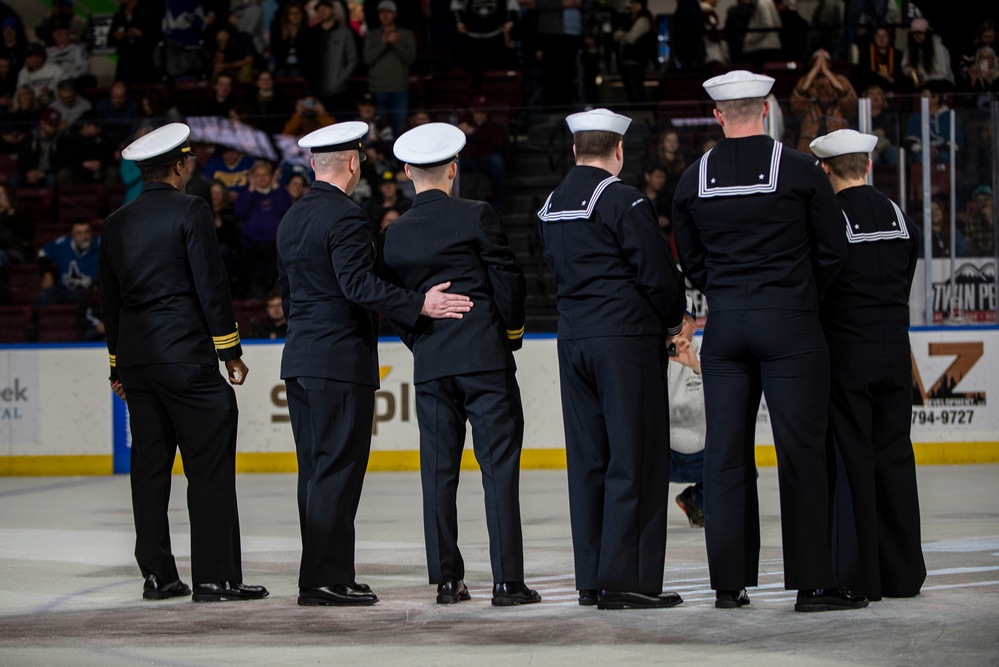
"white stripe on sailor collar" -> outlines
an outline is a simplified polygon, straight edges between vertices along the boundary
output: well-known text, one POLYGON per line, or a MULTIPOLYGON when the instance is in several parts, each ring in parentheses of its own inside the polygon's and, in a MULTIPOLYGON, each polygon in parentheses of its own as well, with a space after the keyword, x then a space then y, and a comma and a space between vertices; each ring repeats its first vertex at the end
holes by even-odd
MULTIPOLYGON (((906 239, 910 238, 909 232, 904 220, 902 212, 895 202, 889 199, 895 213, 895 223, 898 228, 893 230, 872 232, 856 232, 853 225, 844 211, 843 214, 846 221, 847 239, 849 243, 871 242, 884 240, 897 239, 906 239)), ((859 224, 855 226, 859 229, 859 224)))
POLYGON ((554 192, 550 194, 542 208, 537 212, 538 218, 544 221, 584 219, 588 219, 592 214, 599 197, 610 184, 621 181, 618 177, 611 176, 600 182, 594 190, 587 201, 584 200, 585 209, 569 210, 552 213, 549 212, 552 197, 554 192))
POLYGON ((735 196, 751 194, 767 194, 776 192, 778 184, 779 164, 783 146, 780 142, 775 141, 772 152, 769 169, 766 179, 760 184, 737 186, 714 186, 709 184, 707 174, 709 158, 714 149, 708 151, 700 161, 698 187, 698 195, 703 198, 726 196, 735 196))

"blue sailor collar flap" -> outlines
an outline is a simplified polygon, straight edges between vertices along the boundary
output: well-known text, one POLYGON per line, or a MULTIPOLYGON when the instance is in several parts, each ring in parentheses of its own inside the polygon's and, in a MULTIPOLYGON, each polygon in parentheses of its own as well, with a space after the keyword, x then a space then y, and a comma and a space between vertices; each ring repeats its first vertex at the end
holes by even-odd
POLYGON ((760 142, 745 143, 741 140, 724 141, 704 155, 700 161, 698 176, 698 195, 703 198, 773 193, 777 191, 780 161, 783 147, 781 143, 770 140, 766 143, 760 142))
POLYGON ((888 205, 879 205, 868 211, 858 211, 851 200, 842 201, 844 218, 846 222, 846 235, 849 243, 856 243, 882 241, 894 239, 910 239, 910 234, 901 210, 894 202, 886 197, 882 199, 888 205))
POLYGON ((589 219, 593 213, 597 203, 607 187, 621 180, 602 169, 576 167, 571 171, 561 186, 551 193, 537 214, 540 220, 548 222, 589 219))

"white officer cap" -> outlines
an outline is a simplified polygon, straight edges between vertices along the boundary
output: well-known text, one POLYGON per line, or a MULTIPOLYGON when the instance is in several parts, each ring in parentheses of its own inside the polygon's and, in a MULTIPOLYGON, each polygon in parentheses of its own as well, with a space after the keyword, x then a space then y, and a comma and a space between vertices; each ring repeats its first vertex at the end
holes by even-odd
POLYGON ((711 78, 702 84, 704 89, 713 100, 718 101, 758 98, 763 98, 768 95, 775 81, 772 77, 756 74, 743 70, 735 70, 722 75, 711 78))
POLYGON ((869 154, 875 147, 878 141, 877 136, 861 133, 851 129, 840 129, 815 139, 808 145, 814 155, 822 159, 848 154, 859 153, 869 154))
POLYGON ((416 167, 429 168, 446 164, 456 159, 461 149, 466 145, 466 134, 456 126, 446 123, 434 122, 418 126, 402 134, 396 141, 393 148, 394 155, 401 161, 416 167))
POLYGON ((368 124, 360 121, 348 121, 327 126, 314 131, 299 139, 298 143, 300 147, 310 149, 312 153, 322 153, 355 150, 359 151, 361 162, 366 159, 360 139, 368 133, 368 124))
POLYGON ((575 113, 567 116, 566 121, 572 134, 583 131, 604 131, 624 135, 631 123, 631 118, 611 111, 604 108, 599 108, 583 112, 575 113))
POLYGON ((122 151, 122 157, 135 162, 140 167, 176 160, 183 156, 194 158, 195 156, 188 142, 191 131, 188 125, 181 123, 171 123, 154 130, 136 139, 122 151))

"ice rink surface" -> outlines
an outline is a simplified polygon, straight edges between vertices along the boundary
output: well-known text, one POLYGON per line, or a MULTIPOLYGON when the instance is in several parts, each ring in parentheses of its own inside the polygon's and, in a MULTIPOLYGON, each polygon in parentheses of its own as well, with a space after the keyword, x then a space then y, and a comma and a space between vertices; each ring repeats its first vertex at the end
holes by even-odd
MULTIPOLYGON (((919 467, 924 552, 929 573, 920 597, 880 601, 859 612, 793 613, 794 593, 783 590, 776 470, 763 467, 759 479, 762 525, 761 586, 750 590, 750 607, 716 611, 708 584, 703 530, 691 529, 672 499, 683 487, 671 487, 665 586, 681 593, 686 602, 677 608, 653 611, 603 611, 575 604, 565 470, 523 472, 522 499, 528 583, 544 596, 542 604, 498 609, 489 604, 491 580, 479 472, 464 471, 459 494, 459 542, 465 556, 471 601, 446 607, 435 603, 435 589, 427 584, 418 473, 374 473, 367 476, 357 522, 357 578, 374 588, 381 602, 365 609, 299 607, 296 603, 299 542, 294 475, 239 475, 238 482, 245 582, 268 586, 272 596, 262 601, 194 605, 189 598, 144 603, 138 569, 132 557, 133 529, 127 476, 72 478, 0 478, 0 665, 288 665, 292 664, 455 665, 459 666, 693 664, 758 665, 999 665, 999 465, 919 467)), ((172 534, 182 578, 190 584, 188 526, 184 477, 175 477, 171 510, 172 534)))

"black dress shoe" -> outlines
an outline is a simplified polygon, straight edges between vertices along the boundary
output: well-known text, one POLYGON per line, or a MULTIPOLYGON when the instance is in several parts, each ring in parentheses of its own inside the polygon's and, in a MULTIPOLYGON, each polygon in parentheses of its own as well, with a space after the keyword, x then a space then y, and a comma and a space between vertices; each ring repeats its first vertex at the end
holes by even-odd
POLYGON ((462 579, 448 579, 437 586, 437 596, 436 600, 438 604, 452 604, 470 600, 470 594, 462 579))
POLYGON ((597 605, 600 610, 643 609, 657 609, 673 607, 684 602, 678 593, 672 592, 666 592, 659 594, 649 594, 634 592, 627 592, 600 590, 597 605))
POLYGON ((861 593, 857 593, 840 586, 836 586, 831 588, 811 590, 799 590, 794 610, 798 612, 810 612, 857 609, 869 606, 869 600, 861 593))
POLYGON ((370 587, 364 586, 367 590, 361 590, 357 584, 348 584, 344 585, 336 585, 313 588, 301 588, 298 599, 298 604, 304 606, 369 606, 378 602, 378 597, 371 591, 370 587))
POLYGON ((270 594, 265 587, 246 585, 240 582, 222 582, 218 583, 196 584, 194 588, 193 602, 218 602, 260 599, 266 597, 270 594))
POLYGON ((597 589, 580 589, 579 592, 578 602, 580 606, 594 606, 598 604, 598 595, 599 593, 597 589))
POLYGON ((494 583, 491 603, 494 606, 511 606, 536 603, 541 601, 541 596, 534 590, 527 587, 524 582, 503 582, 505 583, 494 583))
POLYGON ((722 590, 716 591, 716 598, 715 607, 720 609, 737 608, 750 604, 750 599, 745 588, 738 590, 722 590))
POLYGON ((175 597, 181 597, 191 595, 192 592, 189 586, 179 580, 166 584, 162 584, 155 575, 149 575, 145 580, 143 587, 143 599, 150 600, 160 600, 175 597))

